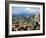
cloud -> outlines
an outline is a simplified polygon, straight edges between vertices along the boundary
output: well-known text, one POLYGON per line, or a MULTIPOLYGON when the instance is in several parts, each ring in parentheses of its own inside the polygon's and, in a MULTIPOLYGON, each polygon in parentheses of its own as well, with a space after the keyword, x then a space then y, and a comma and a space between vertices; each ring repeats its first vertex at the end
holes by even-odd
POLYGON ((33 7, 35 8, 31 8, 19 7, 13 7, 12 11, 12 15, 13 14, 17 15, 15 14, 21 14, 25 13, 30 14, 39 14, 40 12, 40 8, 37 8, 33 7))

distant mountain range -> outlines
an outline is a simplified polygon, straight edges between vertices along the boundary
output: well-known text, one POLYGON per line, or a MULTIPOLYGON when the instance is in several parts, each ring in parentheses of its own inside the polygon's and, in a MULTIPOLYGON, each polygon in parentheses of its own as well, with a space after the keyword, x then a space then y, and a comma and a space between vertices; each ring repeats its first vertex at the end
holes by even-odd
POLYGON ((31 14, 24 12, 20 13, 22 14, 12 14, 12 16, 32 16, 36 14, 33 14, 29 13, 31 14))

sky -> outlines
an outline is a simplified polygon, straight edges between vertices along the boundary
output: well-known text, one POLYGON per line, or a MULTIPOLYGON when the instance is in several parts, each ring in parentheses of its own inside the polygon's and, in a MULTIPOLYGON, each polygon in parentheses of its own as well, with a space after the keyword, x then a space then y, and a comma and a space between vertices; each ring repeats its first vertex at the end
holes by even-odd
POLYGON ((15 15, 20 15, 31 14, 39 14, 40 12, 40 8, 32 7, 29 8, 25 7, 12 7, 12 14, 15 15))

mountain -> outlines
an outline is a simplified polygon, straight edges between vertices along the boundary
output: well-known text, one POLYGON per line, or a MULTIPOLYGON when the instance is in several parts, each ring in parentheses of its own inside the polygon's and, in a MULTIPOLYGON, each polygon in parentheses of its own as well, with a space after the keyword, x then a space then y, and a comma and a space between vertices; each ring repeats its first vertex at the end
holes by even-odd
POLYGON ((35 14, 31 14, 31 11, 30 13, 26 12, 23 11, 21 14, 14 14, 11 16, 31 16, 35 14))

